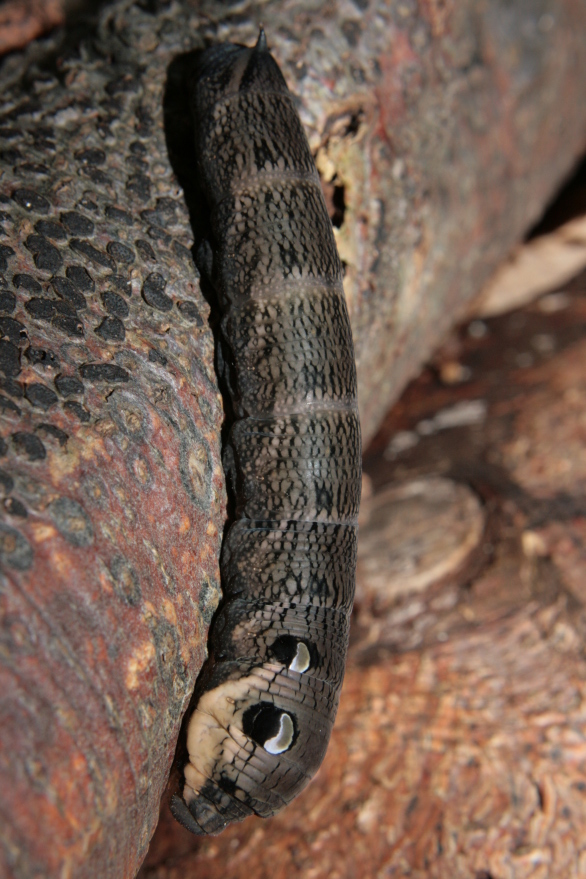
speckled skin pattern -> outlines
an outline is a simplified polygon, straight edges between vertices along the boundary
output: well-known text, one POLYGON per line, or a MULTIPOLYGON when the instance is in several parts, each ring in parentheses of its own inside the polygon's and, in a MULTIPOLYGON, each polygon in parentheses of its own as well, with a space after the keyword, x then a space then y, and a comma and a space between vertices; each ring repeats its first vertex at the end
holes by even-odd
POLYGON ((235 417, 223 458, 235 503, 235 519, 224 540, 221 565, 225 603, 211 626, 209 666, 187 729, 188 760, 182 794, 171 801, 174 816, 196 834, 213 834, 253 813, 265 817, 275 814, 305 787, 322 762, 336 713, 344 670, 355 577, 357 516, 360 496, 361 452, 353 345, 341 278, 341 266, 317 172, 291 95, 262 35, 254 50, 229 44, 206 50, 191 83, 197 154, 202 182, 211 212, 211 279, 221 306, 223 335, 230 351, 225 370, 235 417))

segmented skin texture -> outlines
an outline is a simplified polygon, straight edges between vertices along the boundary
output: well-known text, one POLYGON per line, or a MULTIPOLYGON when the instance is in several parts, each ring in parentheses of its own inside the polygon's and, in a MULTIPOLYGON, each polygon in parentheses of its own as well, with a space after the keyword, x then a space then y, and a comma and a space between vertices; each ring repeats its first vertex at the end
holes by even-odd
POLYGON ((361 457, 354 351, 342 284, 341 266, 317 172, 292 97, 262 33, 254 50, 228 44, 204 51, 190 86, 199 172, 211 213, 211 278, 222 312, 222 332, 229 351, 226 374, 234 415, 224 461, 235 504, 235 518, 223 543, 221 564, 224 605, 211 626, 209 665, 187 728, 187 761, 182 796, 174 796, 171 807, 176 818, 195 834, 214 834, 251 814, 273 816, 306 786, 323 760, 336 713, 344 671, 355 578, 357 516, 360 497, 361 457))

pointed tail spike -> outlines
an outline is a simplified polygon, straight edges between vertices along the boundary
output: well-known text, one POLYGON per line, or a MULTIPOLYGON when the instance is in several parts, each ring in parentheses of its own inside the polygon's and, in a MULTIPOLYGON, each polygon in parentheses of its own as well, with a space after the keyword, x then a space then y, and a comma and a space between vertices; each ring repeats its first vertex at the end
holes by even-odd
POLYGON ((264 52, 268 51, 266 37, 264 29, 261 23, 259 30, 259 34, 257 42, 255 49, 258 52, 264 52))

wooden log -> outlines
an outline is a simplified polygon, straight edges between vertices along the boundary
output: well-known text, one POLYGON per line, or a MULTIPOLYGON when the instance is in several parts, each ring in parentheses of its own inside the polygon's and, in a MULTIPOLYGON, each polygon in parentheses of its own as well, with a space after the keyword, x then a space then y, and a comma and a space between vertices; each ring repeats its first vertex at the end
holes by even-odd
POLYGON ((191 879, 316 877, 390 876, 441 879, 527 879, 553 877, 580 879, 586 868, 583 842, 586 829, 586 665, 583 648, 586 625, 585 559, 586 555, 586 463, 583 451, 586 349, 586 274, 579 281, 519 311, 462 328, 406 391, 364 457, 373 495, 364 502, 364 538, 349 662, 332 746, 315 781, 287 811, 269 823, 253 819, 218 838, 195 842, 163 815, 139 879, 191 879))
MULTIPOLYGON (((219 442, 222 413, 213 367, 213 338, 190 251, 192 230, 177 176, 190 150, 181 143, 181 103, 170 63, 208 38, 250 43, 256 36, 258 17, 236 16, 225 5, 155 4, 118 2, 103 9, 96 34, 88 33, 80 49, 56 37, 6 58, 1 75, 0 263, 1 483, 5 494, 1 527, 2 599, 2 868, 7 875, 133 876, 149 844, 181 719, 205 652, 207 624, 219 597, 217 556, 224 520, 224 499, 219 442)), ((387 406, 550 197, 586 143, 584 3, 573 0, 538 5, 465 2, 454 6, 380 3, 333 6, 323 18, 289 3, 264 5, 261 14, 276 56, 297 95, 324 180, 346 272, 346 289, 357 345, 365 434, 371 437, 387 406)))
POLYGON ((63 0, 6 0, 0 8, 0 55, 25 47, 32 40, 48 32, 54 28, 63 25, 65 20, 65 13, 63 0))

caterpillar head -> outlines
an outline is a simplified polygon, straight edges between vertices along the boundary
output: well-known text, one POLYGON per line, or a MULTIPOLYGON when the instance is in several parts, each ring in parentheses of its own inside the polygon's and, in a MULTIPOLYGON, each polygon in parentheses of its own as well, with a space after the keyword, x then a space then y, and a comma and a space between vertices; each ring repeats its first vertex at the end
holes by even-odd
POLYGON ((325 682, 313 678, 310 673, 310 651, 304 642, 291 638, 279 644, 278 653, 287 654, 288 664, 268 662, 252 668, 242 676, 241 669, 233 668, 229 678, 203 693, 190 719, 187 732, 188 762, 184 770, 185 781, 182 798, 174 797, 170 806, 176 818, 193 832, 201 834, 220 833, 230 822, 239 821, 251 814, 268 817, 279 811, 306 786, 323 760, 330 736, 338 694, 325 682))

